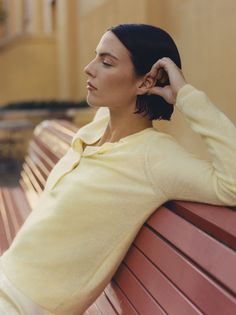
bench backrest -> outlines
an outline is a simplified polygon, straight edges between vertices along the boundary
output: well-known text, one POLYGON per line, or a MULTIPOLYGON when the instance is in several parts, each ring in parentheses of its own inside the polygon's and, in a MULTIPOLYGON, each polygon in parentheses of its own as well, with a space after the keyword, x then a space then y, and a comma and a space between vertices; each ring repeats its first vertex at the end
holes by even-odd
POLYGON ((20 183, 26 194, 32 207, 38 199, 45 186, 46 180, 51 170, 58 160, 65 154, 69 147, 73 136, 78 129, 75 125, 65 120, 46 120, 37 126, 34 132, 33 137, 29 144, 28 152, 24 161, 22 169, 20 183))
MULTIPOLYGON (((85 313, 86 315, 99 314, 121 314, 125 315, 134 314, 151 315, 166 314, 175 315, 208 314, 221 315, 225 314, 232 315, 236 314, 236 211, 228 207, 221 207, 189 202, 172 201, 167 203, 155 211, 142 228, 128 252, 124 260, 110 283, 98 299, 85 313)), ((35 203, 44 187, 46 179, 52 167, 66 152, 77 128, 69 122, 55 120, 42 122, 35 131, 22 170, 20 183, 31 205, 35 203)))

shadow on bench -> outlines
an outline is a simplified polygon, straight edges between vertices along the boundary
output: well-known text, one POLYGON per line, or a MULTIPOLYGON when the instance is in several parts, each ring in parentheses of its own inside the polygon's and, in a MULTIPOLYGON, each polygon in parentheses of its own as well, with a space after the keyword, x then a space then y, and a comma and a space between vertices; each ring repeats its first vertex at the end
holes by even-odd
MULTIPOLYGON (((217 315, 236 315, 236 309, 236 213, 235 209, 190 202, 167 202, 161 207, 149 218, 140 231, 115 275, 112 280, 98 299, 85 313, 85 315, 101 314, 106 315, 120 314, 127 315, 157 315, 161 314, 180 315, 202 314, 217 315)), ((59 120, 45 121, 36 128, 23 165, 19 187, 0 187, 0 248, 2 253, 9 247, 15 235, 37 201, 44 187, 48 174, 57 161, 65 154, 76 131, 77 127, 66 121, 59 120)))

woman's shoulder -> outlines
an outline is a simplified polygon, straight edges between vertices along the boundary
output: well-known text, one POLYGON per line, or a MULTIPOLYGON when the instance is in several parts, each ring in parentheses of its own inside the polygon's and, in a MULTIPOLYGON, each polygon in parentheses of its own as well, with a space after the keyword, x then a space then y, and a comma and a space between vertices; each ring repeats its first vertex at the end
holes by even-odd
POLYGON ((175 137, 167 133, 159 131, 155 129, 154 128, 152 133, 151 133, 147 143, 147 154, 149 155, 153 155, 153 156, 162 154, 169 158, 172 157, 174 158, 175 154, 182 153, 186 152, 185 148, 179 143, 175 137))
POLYGON ((153 132, 151 133, 149 139, 150 137, 149 144, 155 144, 153 143, 161 145, 166 144, 178 144, 177 140, 171 135, 167 133, 160 131, 155 128, 153 128, 153 132))

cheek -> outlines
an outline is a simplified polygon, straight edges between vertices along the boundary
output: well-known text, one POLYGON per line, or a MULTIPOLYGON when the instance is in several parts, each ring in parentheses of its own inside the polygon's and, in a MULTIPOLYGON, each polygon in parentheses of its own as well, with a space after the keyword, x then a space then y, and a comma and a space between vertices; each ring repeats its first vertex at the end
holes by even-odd
POLYGON ((128 75, 125 71, 116 75, 111 75, 111 76, 106 78, 106 85, 110 92, 112 91, 118 94, 121 93, 121 92, 131 94, 129 93, 134 93, 135 87, 135 82, 134 80, 128 72, 128 75))

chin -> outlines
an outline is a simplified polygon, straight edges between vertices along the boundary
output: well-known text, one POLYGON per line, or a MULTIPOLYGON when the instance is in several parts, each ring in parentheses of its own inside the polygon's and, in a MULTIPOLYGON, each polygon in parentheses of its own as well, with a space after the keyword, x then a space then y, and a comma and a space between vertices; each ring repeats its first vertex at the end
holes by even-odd
POLYGON ((97 108, 105 106, 99 102, 95 102, 97 101, 90 98, 92 97, 87 96, 87 99, 86 99, 89 106, 93 108, 97 108))

